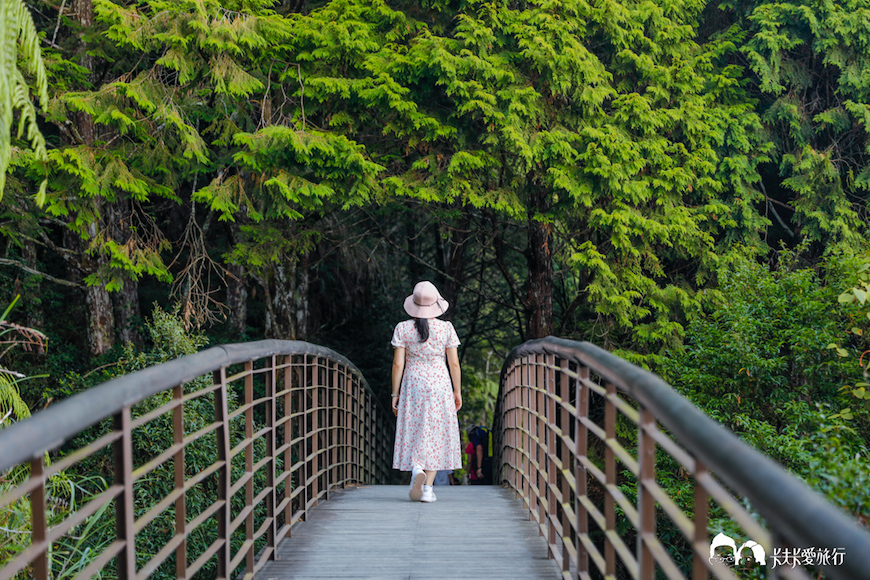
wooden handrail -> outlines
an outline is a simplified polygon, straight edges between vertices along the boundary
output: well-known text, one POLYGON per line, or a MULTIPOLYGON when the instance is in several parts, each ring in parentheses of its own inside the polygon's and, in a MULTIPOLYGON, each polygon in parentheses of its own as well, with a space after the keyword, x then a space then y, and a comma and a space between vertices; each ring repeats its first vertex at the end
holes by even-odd
POLYGON ((512 351, 503 366, 493 428, 496 480, 514 488, 549 541, 550 555, 560 563, 565 575, 587 578, 596 571, 605 577, 624 576, 646 580, 658 577, 704 579, 710 576, 736 580, 733 564, 712 556, 708 525, 713 510, 741 531, 738 546, 751 539, 763 547, 770 577, 809 579, 803 560, 791 558, 794 548, 837 550, 838 557, 812 562, 831 579, 870 578, 870 534, 795 477, 704 414, 656 376, 592 344, 550 337, 525 343, 512 351), (686 498, 671 498, 657 482, 656 455, 665 452, 694 491, 686 498), (657 522, 668 517, 682 536, 678 546, 657 538, 657 522), (757 516, 747 512, 746 501, 757 516))
POLYGON ((250 576, 274 556, 277 543, 320 501, 336 489, 351 483, 383 483, 389 480, 393 423, 357 368, 349 360, 329 349, 298 341, 268 340, 215 347, 103 383, 0 431, 0 474, 20 465, 30 465, 30 475, 0 498, 0 510, 29 497, 33 515, 30 546, 0 568, 0 580, 29 576, 42 580, 52 576, 50 557, 53 544, 87 520, 104 513, 114 513, 116 536, 101 554, 94 554, 78 576, 87 579, 113 561, 120 579, 147 578, 174 554, 176 577, 187 579, 211 561, 219 578, 235 578, 240 572, 250 576), (46 524, 46 489, 50 476, 94 456, 108 451, 114 459, 107 489, 51 528, 46 524), (171 507, 176 527, 164 546, 143 563, 137 560, 136 535, 171 507), (167 449, 155 449, 150 459, 135 465, 131 443, 137 431, 161 420, 171 423, 173 442, 167 449), (47 467, 43 458, 93 425, 110 418, 112 423, 109 433, 82 449, 64 449, 64 458, 47 467), (172 491, 152 501, 145 511, 133 501, 156 469, 173 480, 172 491), (214 422, 195 429, 185 425, 185 406, 204 399, 214 406, 214 422), (186 499, 191 489, 208 481, 217 489, 213 502, 196 514, 187 514, 186 499), (206 440, 213 442, 214 456, 211 465, 186 466, 184 453, 190 446, 206 440), (211 520, 215 535, 208 548, 198 554, 188 554, 187 536, 211 520), (212 377, 206 386, 190 381, 203 376, 212 377), (140 404, 150 405, 148 412, 137 412, 140 404))

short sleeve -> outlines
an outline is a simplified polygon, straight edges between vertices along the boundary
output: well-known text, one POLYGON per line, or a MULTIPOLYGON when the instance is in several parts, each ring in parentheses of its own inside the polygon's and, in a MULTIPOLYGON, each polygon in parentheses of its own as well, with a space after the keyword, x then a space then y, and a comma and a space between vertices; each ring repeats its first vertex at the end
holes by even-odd
POLYGON ((460 341, 456 332, 451 322, 447 321, 448 327, 448 334, 446 348, 456 348, 460 345, 460 341))
POLYGON ((403 339, 401 331, 400 332, 401 323, 395 327, 391 341, 391 346, 398 348, 407 348, 406 341, 403 339))

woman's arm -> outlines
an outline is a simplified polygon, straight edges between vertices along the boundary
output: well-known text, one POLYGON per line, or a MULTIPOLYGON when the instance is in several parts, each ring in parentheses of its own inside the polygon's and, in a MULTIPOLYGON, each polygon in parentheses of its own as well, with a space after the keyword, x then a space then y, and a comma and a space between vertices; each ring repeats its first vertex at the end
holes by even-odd
POLYGON ((456 409, 458 412, 462 405, 461 388, 461 370, 459 361, 457 348, 446 348, 446 354, 448 367, 453 387, 454 397, 456 404, 456 409))
POLYGON ((401 382, 404 370, 405 362, 405 348, 401 347, 394 348, 394 358, 392 366, 392 394, 391 401, 394 414, 397 414, 398 410, 398 403, 401 386, 401 382))

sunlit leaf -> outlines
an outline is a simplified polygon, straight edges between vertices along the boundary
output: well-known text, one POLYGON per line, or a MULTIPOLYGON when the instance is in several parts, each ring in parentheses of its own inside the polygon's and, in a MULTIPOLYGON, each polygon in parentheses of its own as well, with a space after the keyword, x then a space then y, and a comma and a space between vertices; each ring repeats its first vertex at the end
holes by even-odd
POLYGON ((838 296, 838 302, 841 303, 850 303, 855 301, 855 297, 852 293, 846 292, 844 292, 838 296))

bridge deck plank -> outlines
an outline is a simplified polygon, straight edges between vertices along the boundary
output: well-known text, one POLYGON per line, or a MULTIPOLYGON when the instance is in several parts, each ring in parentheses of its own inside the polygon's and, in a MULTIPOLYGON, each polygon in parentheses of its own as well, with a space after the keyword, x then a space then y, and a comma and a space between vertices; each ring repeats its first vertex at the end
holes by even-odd
POLYGON ((338 492, 310 512, 309 519, 294 528, 292 536, 279 545, 280 560, 269 562, 257 576, 258 580, 314 579, 446 579, 552 579, 560 576, 555 562, 547 558, 546 543, 522 506, 509 490, 493 486, 467 486, 435 487, 438 502, 430 504, 408 501, 406 486, 373 486, 352 488, 338 492))

